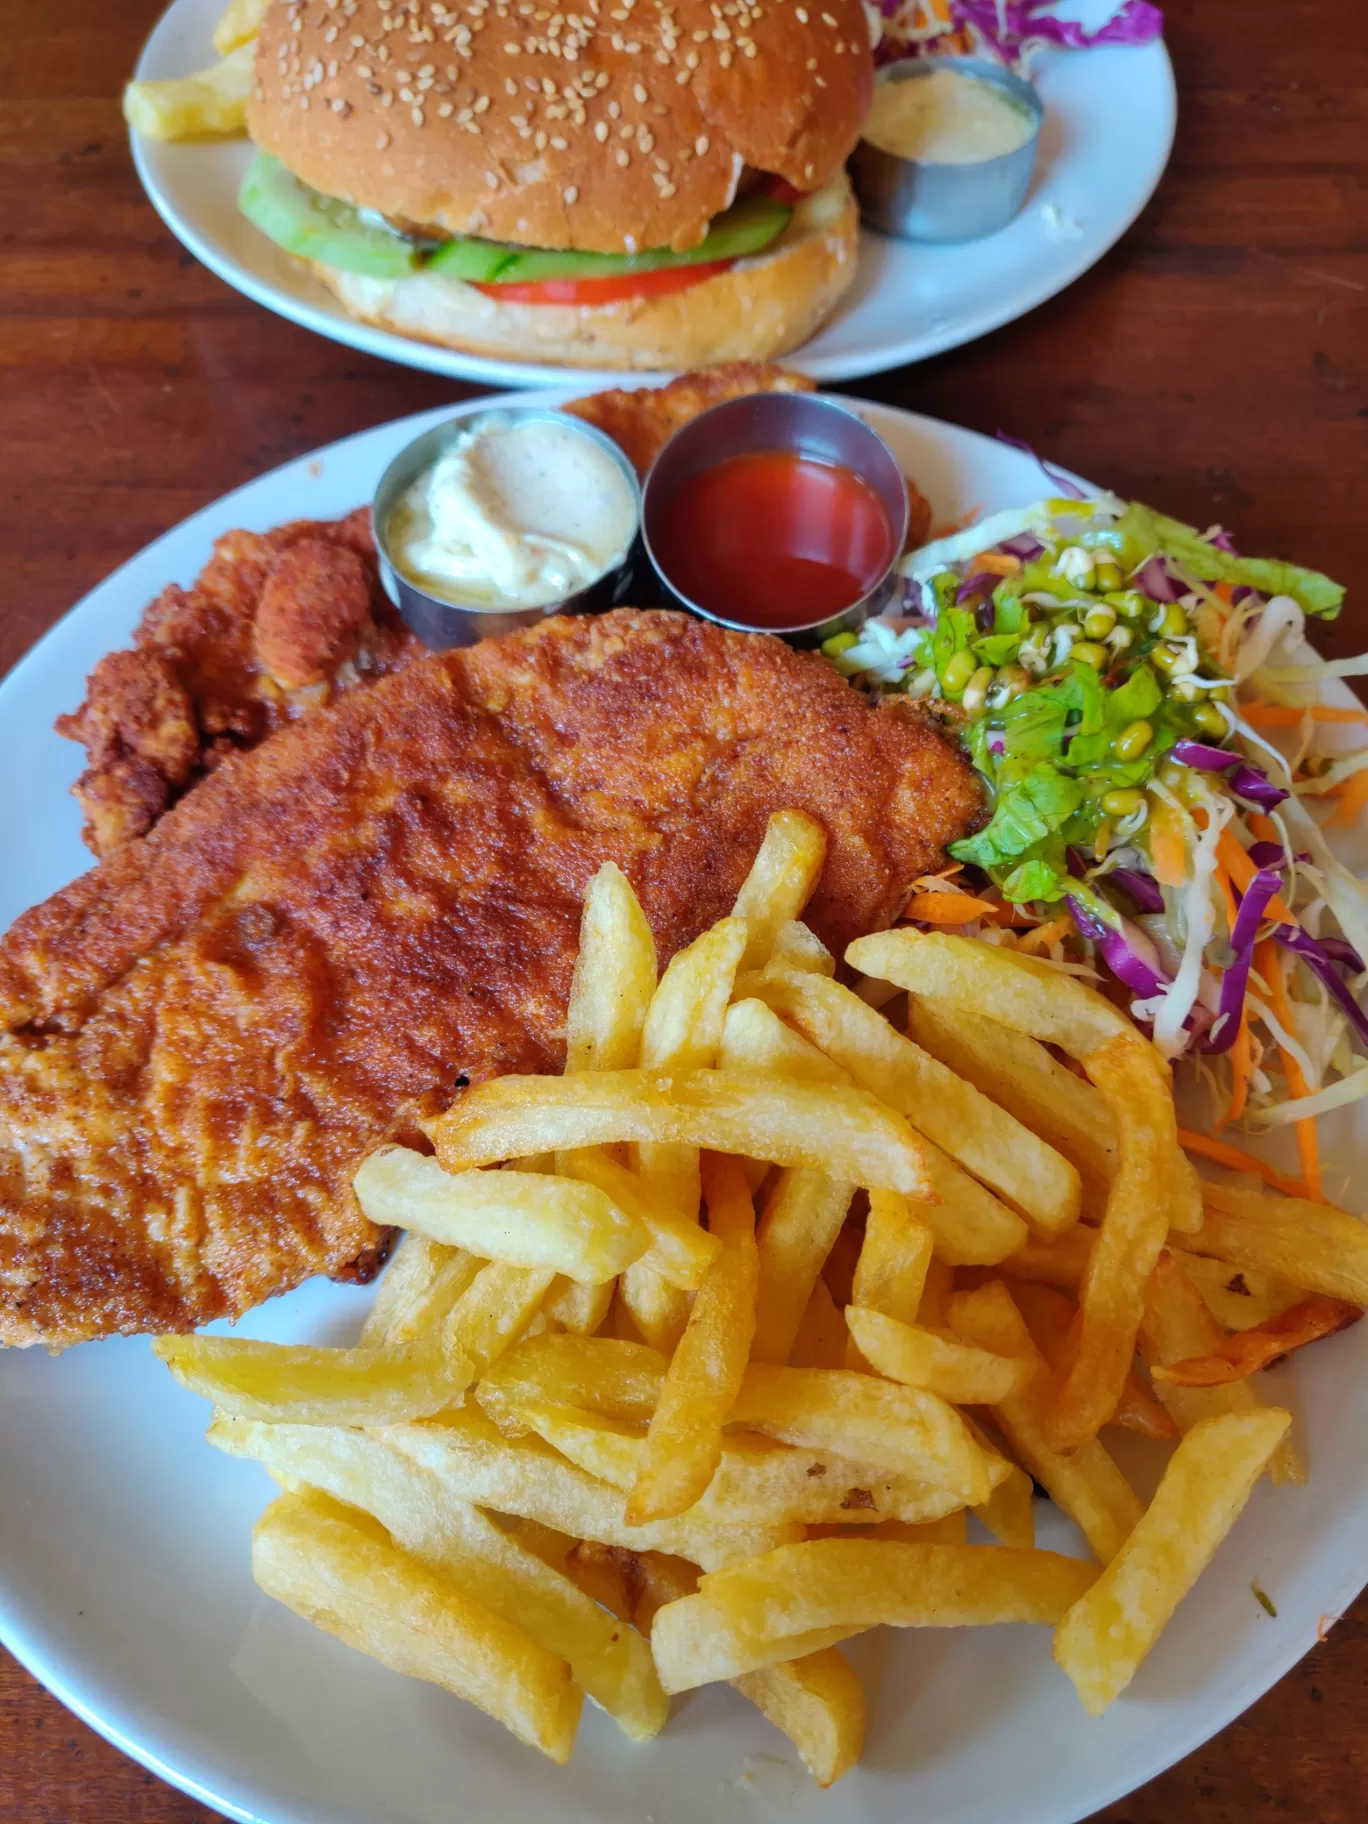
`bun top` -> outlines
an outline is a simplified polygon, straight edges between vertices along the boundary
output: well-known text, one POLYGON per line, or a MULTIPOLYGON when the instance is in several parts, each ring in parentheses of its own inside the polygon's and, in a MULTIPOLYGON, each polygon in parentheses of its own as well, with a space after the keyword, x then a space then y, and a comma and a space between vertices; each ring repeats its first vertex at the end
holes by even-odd
POLYGON ((820 187, 852 150, 870 103, 874 70, 863 0, 572 0, 580 10, 558 11, 551 0, 274 0, 261 30, 247 115, 251 136, 314 189, 411 225, 546 248, 630 252, 656 246, 693 247, 734 196, 744 166, 775 173, 803 191, 820 187))

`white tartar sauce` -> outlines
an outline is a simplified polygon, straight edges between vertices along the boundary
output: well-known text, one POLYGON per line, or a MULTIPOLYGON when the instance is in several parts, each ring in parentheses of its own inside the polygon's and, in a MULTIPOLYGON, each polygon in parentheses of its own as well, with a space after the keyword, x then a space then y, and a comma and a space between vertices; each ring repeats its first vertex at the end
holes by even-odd
POLYGON ((1031 138, 1036 124, 1030 111, 997 84, 953 70, 945 69, 878 84, 863 136, 866 141, 891 155, 930 163, 967 164, 995 158, 1017 150, 1031 138))
POLYGON ((576 593, 623 559, 637 527, 632 489, 609 454, 571 424, 493 414, 461 433, 436 462, 405 491, 394 508, 387 529, 392 558, 412 582, 443 599, 492 608, 537 607, 576 593))

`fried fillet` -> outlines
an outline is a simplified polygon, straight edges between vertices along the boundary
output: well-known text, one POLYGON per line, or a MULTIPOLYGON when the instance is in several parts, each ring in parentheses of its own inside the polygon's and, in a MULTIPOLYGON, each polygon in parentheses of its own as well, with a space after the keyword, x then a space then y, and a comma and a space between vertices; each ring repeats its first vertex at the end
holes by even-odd
POLYGON ((563 409, 598 427, 617 443, 643 478, 669 439, 688 422, 706 410, 733 399, 759 392, 813 392, 814 381, 772 363, 734 363, 681 375, 661 388, 610 389, 567 403, 563 409))
POLYGON ((162 813, 229 754, 247 750, 286 724, 348 689, 391 672, 424 649, 406 629, 383 591, 365 509, 334 522, 297 521, 263 534, 236 530, 216 541, 213 557, 189 591, 171 584, 147 607, 131 650, 109 654, 93 669, 82 706, 57 721, 58 732, 86 746, 88 764, 74 790, 85 816, 85 843, 101 859, 149 830, 162 813))
POLYGON ((907 889, 980 814, 979 791, 965 762, 905 705, 872 706, 822 662, 766 636, 735 635, 676 614, 624 610, 596 618, 555 619, 507 640, 420 660, 282 730, 249 754, 231 756, 141 838, 19 920, 0 946, 0 1341, 56 1347, 109 1332, 176 1331, 243 1310, 315 1273, 366 1272, 384 1241, 356 1208, 349 1177, 364 1150, 487 1075, 560 1068, 582 892, 604 859, 617 861, 640 894, 664 961, 729 908, 773 811, 791 805, 815 814, 829 831, 829 860, 808 916, 832 948, 893 919, 907 889))

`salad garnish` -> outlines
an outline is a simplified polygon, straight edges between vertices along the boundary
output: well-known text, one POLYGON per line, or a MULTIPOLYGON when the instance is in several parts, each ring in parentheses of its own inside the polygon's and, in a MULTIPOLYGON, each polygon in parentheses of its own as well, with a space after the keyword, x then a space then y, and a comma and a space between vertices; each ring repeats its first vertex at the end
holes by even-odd
POLYGON ((1023 73, 1041 51, 1052 48, 1083 49, 1108 45, 1142 46, 1162 36, 1163 15, 1149 0, 1123 0, 1092 28, 1057 13, 1055 0, 877 0, 881 36, 875 54, 878 62, 899 61, 918 56, 956 54, 996 60, 1023 73))
MULTIPOLYGON (((1315 691, 1327 679, 1368 674, 1368 658, 1322 661, 1303 642, 1306 620, 1336 617, 1345 591, 1317 570, 1242 554, 1222 527, 1199 531, 1143 505, 1105 494, 1008 510, 906 557, 902 611, 826 642, 827 657, 862 687, 955 705, 962 737, 987 789, 989 816, 979 832, 951 846, 952 866, 919 884, 905 915, 925 925, 952 926, 1112 981, 1167 1058, 1191 1057, 1214 1094, 1217 1122, 1296 1127, 1303 1195, 1321 1195, 1315 1117, 1368 1095, 1368 1016, 1359 1002, 1368 976, 1368 896, 1329 848, 1325 831, 1354 821, 1368 802, 1368 746, 1341 751, 1346 727, 1368 723, 1368 710, 1319 703, 1315 691)), ((1247 1169, 1269 1169, 1220 1142, 1247 1169)))

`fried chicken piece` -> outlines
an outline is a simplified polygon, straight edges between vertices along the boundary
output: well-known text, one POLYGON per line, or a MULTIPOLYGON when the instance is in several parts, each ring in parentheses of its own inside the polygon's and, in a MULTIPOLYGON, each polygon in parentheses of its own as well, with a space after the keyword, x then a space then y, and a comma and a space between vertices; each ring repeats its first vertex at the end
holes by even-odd
POLYGON ((367 511, 361 509, 336 522, 297 521, 264 534, 235 530, 216 541, 213 557, 190 590, 171 584, 149 605, 135 636, 134 651, 109 655, 92 672, 81 709, 57 719, 58 732, 86 745, 89 765, 74 788, 86 818, 85 842, 101 858, 148 830, 161 814, 231 752, 241 751, 348 688, 386 674, 424 649, 405 627, 382 589, 367 511))
POLYGON ((600 428, 618 444, 643 478, 660 451, 675 433, 700 413, 734 398, 760 392, 811 392, 816 384, 804 376, 770 363, 733 363, 682 375, 662 388, 605 390, 571 402, 561 408, 600 428))
POLYGON ((597 617, 557 617, 512 638, 426 658, 285 728, 250 753, 230 757, 140 839, 20 919, 0 945, 0 1342, 57 1346, 106 1333, 181 1330, 243 1310, 313 1274, 366 1272, 385 1243, 356 1207, 350 1179, 365 1150, 449 1103, 462 1085, 503 1072, 559 1070, 583 892, 608 858, 632 880, 654 932, 662 963, 730 908, 774 810, 791 806, 815 815, 829 834, 827 863, 806 917, 837 955, 855 935, 890 923, 909 889, 981 815, 980 792, 967 762, 904 702, 873 705, 823 661, 767 636, 734 634, 675 613, 623 610, 597 617))

